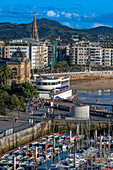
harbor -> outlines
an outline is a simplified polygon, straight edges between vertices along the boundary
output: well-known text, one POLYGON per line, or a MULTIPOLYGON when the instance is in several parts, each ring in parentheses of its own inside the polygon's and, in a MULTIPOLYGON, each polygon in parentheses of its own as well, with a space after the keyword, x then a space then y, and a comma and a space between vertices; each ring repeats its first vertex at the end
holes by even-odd
MULTIPOLYGON (((25 101, 26 105, 25 113, 21 112, 22 116, 26 117, 25 119, 26 125, 31 128, 22 131, 22 133, 16 131, 14 127, 20 120, 16 120, 14 124, 12 134, 4 138, 4 135, 1 139, 1 147, 3 143, 9 143, 10 147, 4 151, 0 158, 0 167, 6 168, 8 170, 15 169, 13 170, 25 169, 25 170, 29 169, 34 170, 32 169, 59 170, 57 169, 65 170, 84 169, 82 170, 91 169, 105 169, 109 168, 113 169, 113 165, 112 158, 113 154, 112 152, 113 144, 112 131, 113 133, 112 114, 112 108, 113 104, 112 99, 112 90, 108 91, 99 91, 96 94, 91 91, 77 91, 76 93, 78 97, 77 101, 72 100, 69 93, 68 99, 64 94, 68 95, 68 91, 72 91, 69 86, 69 80, 62 78, 61 80, 57 78, 55 79, 51 78, 51 84, 49 78, 44 78, 44 83, 42 78, 37 81, 38 82, 37 87, 45 90, 45 79, 46 81, 46 88, 49 88, 46 99, 40 96, 37 100, 33 99, 25 101), (15 149, 11 151, 11 145, 12 144, 15 149), (27 141, 23 145, 22 143, 23 139, 27 141), (64 95, 64 99, 60 96, 59 94, 64 95), (53 82, 54 91, 52 85, 53 82), (111 117, 107 116, 111 114, 111 117), (30 140, 32 142, 27 142, 30 140)), ((43 90, 41 94, 42 96, 45 92, 43 90)), ((14 115, 19 118, 17 113, 14 115)), ((11 117, 10 113, 8 117, 11 117)))
POLYGON ((71 129, 69 133, 65 133, 65 134, 57 132, 58 133, 53 133, 39 138, 33 142, 30 142, 30 143, 23 146, 19 146, 16 150, 8 152, 1 156, 0 161, 0 166, 5 168, 8 170, 14 169, 15 170, 32 169, 49 170, 62 169, 66 170, 83 169, 83 170, 88 169, 113 169, 113 139, 110 130, 108 126, 108 132, 106 132, 104 128, 103 134, 105 135, 101 135, 96 129, 93 134, 92 136, 90 129, 90 124, 87 123, 87 127, 89 130, 87 134, 88 135, 83 135, 84 130, 83 128, 80 132, 80 124, 77 124, 76 134, 73 134, 71 129))

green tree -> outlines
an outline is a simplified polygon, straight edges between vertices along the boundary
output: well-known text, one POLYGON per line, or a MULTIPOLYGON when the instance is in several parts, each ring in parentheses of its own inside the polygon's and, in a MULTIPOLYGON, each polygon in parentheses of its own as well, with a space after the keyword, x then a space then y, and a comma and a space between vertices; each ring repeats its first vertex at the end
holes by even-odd
POLYGON ((15 111, 16 107, 17 109, 20 104, 20 102, 17 96, 15 95, 17 94, 13 94, 10 96, 9 103, 9 109, 13 110, 12 111, 12 119, 14 116, 14 109, 15 111))
POLYGON ((36 99, 38 96, 37 89, 31 84, 28 82, 27 82, 23 84, 22 85, 17 87, 14 89, 16 93, 17 94, 24 97, 29 98, 35 97, 36 99))
POLYGON ((65 68, 69 67, 68 62, 66 61, 60 61, 56 63, 54 67, 57 68, 65 68))
POLYGON ((3 116, 7 116, 7 113, 5 108, 3 108, 1 112, 1 113, 3 116))
POLYGON ((1 65, 0 68, 0 82, 1 80, 0 84, 2 81, 3 84, 7 84, 7 80, 12 78, 12 70, 8 67, 5 65, 1 65))
POLYGON ((11 86, 9 85, 0 84, 0 89, 1 89, 8 92, 10 95, 11 91, 11 86))
POLYGON ((25 106, 24 99, 21 95, 19 98, 19 103, 17 107, 18 113, 18 117, 20 117, 19 111, 21 110, 19 109, 25 109, 25 106))
POLYGON ((28 98, 29 105, 30 107, 30 98, 34 98, 32 97, 37 98, 38 98, 39 94, 37 91, 37 89, 33 86, 31 86, 33 85, 27 82, 21 85, 22 86, 17 86, 12 89, 13 91, 12 92, 16 94, 18 97, 22 96, 24 98, 28 98))
POLYGON ((0 90, 0 109, 2 114, 6 114, 6 108, 8 108, 9 98, 10 97, 8 93, 5 91, 1 89, 0 90))
POLYGON ((25 98, 29 98, 32 97, 32 93, 31 95, 30 90, 29 88, 26 88, 22 86, 18 86, 12 89, 13 93, 17 95, 17 96, 21 96, 25 98))

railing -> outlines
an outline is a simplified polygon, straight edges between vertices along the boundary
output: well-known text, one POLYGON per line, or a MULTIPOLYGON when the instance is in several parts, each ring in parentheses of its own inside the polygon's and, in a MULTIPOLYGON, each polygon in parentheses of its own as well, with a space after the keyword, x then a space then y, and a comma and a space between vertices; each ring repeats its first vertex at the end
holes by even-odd
MULTIPOLYGON (((87 72, 89 71, 85 71, 83 72, 69 72, 55 73, 43 73, 40 75, 48 75, 46 76, 51 75, 64 75, 65 73, 65 75, 78 74, 89 73, 100 74, 104 74, 108 75, 111 74, 109 75, 113 74, 113 71, 91 71, 87 72)), ((34 74, 34 76, 38 75, 39 74, 34 74)))

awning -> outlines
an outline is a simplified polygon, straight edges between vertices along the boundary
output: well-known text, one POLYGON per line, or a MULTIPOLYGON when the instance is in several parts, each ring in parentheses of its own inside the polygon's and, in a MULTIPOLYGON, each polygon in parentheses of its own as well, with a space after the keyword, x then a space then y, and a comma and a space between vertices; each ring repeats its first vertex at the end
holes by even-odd
POLYGON ((63 99, 61 97, 57 96, 54 98, 59 99, 63 99))

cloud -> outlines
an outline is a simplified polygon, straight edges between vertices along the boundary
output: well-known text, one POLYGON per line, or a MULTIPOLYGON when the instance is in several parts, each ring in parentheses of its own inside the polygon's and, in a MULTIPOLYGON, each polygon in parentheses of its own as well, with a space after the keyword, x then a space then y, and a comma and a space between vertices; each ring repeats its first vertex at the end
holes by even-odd
POLYGON ((102 26, 104 25, 99 23, 95 23, 90 27, 97 27, 102 26))
POLYGON ((94 18, 98 16, 96 13, 92 13, 94 14, 85 15, 87 14, 83 15, 84 18, 94 18))
POLYGON ((63 22, 62 24, 66 26, 71 27, 70 23, 68 22, 63 22))
POLYGON ((86 15, 84 15, 84 18, 88 18, 88 16, 86 15))
POLYGON ((80 17, 78 14, 74 13, 73 12, 73 16, 76 17, 80 17))
POLYGON ((36 17, 37 16, 41 15, 39 13, 35 13, 36 17))
POLYGON ((71 18, 72 14, 70 13, 62 12, 61 14, 65 16, 67 18, 71 18))
POLYGON ((59 17, 60 16, 59 13, 55 13, 54 11, 48 11, 46 15, 49 17, 59 17))
POLYGON ((79 25, 76 25, 77 28, 79 28, 79 25))
POLYGON ((88 13, 88 11, 82 11, 82 6, 79 4, 74 3, 72 8, 59 6, 61 5, 55 6, 49 5, 41 7, 42 6, 36 6, 36 4, 32 5, 26 4, 17 4, 8 6, 4 8, 0 9, 0 20, 4 22, 5 21, 15 23, 22 23, 20 22, 27 23, 32 22, 34 11, 37 19, 44 18, 51 18, 67 26, 75 28, 88 28, 102 26, 107 26, 112 25, 113 27, 113 13, 109 13, 105 12, 103 14, 96 9, 96 10, 94 9, 88 13), (78 10, 75 9, 78 8, 78 10), (20 7, 21 5, 21 9, 20 7), (2 9, 2 13, 1 11, 2 9))
POLYGON ((100 23, 92 23, 94 24, 90 26, 93 28, 101 26, 105 26, 110 27, 112 26, 102 24, 100 23))

